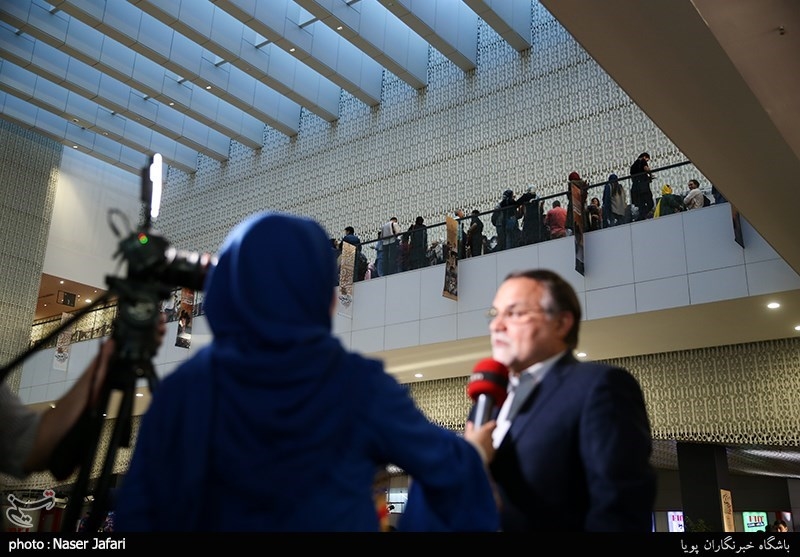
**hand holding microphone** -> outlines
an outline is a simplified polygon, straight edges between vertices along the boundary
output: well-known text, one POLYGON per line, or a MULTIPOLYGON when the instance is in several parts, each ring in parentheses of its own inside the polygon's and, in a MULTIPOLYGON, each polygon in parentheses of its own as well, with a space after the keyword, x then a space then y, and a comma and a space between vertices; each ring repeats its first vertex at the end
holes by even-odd
POLYGON ((480 452, 485 464, 491 462, 494 456, 494 449, 492 441, 492 433, 496 426, 495 422, 490 419, 495 408, 501 406, 506 397, 509 371, 504 365, 490 358, 477 362, 467 388, 467 394, 476 402, 472 412, 473 420, 466 424, 465 437, 480 452))
POLYGON ((502 405, 507 395, 508 379, 509 370, 505 365, 491 358, 485 358, 476 364, 474 370, 467 387, 467 394, 475 403, 473 415, 474 427, 479 428, 489 420, 494 409, 502 405))

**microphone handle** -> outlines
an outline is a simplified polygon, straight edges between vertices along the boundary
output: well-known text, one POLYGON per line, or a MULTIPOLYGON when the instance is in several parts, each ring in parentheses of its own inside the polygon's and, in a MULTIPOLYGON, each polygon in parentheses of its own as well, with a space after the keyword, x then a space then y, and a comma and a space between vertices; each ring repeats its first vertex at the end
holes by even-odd
POLYGON ((473 419, 474 428, 479 428, 491 419, 491 415, 494 407, 494 402, 492 398, 485 394, 479 394, 475 403, 473 419))

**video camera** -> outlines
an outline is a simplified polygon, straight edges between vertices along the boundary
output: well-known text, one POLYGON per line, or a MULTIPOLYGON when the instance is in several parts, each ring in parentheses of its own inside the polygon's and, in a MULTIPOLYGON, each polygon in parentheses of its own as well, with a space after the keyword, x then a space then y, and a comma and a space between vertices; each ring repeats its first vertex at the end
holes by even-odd
MULTIPOLYGON (((157 329, 161 302, 168 297, 175 288, 182 287, 201 292, 208 272, 216 263, 215 257, 209 254, 177 250, 171 247, 165 238, 151 231, 152 220, 158 217, 162 187, 162 163, 160 153, 151 158, 151 164, 142 170, 142 201, 144 205, 144 218, 139 227, 121 239, 115 256, 127 263, 127 278, 106 277, 110 290, 118 295, 118 309, 112 335, 116 343, 116 359, 118 364, 131 369, 139 376, 146 376, 152 365, 151 361, 158 349, 157 329)), ((118 236, 122 236, 111 221, 110 226, 118 236)))

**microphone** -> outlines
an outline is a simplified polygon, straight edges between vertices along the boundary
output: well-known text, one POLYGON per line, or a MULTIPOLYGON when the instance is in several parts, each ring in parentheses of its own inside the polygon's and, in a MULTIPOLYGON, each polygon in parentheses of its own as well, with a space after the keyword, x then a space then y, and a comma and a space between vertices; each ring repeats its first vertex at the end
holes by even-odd
POLYGON ((474 410, 473 423, 476 428, 480 428, 483 424, 489 421, 494 408, 502 405, 507 395, 508 378, 509 370, 505 365, 491 358, 485 358, 477 363, 467 386, 467 394, 475 403, 474 410))

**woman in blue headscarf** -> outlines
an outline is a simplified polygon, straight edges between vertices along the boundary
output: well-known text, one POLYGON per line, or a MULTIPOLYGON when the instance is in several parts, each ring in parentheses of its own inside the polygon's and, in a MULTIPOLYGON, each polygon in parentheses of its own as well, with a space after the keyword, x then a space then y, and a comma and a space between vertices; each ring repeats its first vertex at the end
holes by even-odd
POLYGON ((493 421, 474 431, 468 423, 464 439, 427 421, 403 386, 384 371, 382 363, 347 351, 331 332, 337 280, 335 253, 323 228, 310 219, 265 211, 251 217, 234 228, 221 247, 217 264, 210 272, 205 283, 205 310, 214 339, 162 381, 144 415, 129 470, 116 497, 116 531, 379 531, 379 519, 373 496, 373 481, 378 470, 393 462, 412 477, 408 502, 399 530, 495 531, 498 527, 497 510, 482 456, 490 453, 493 421))

